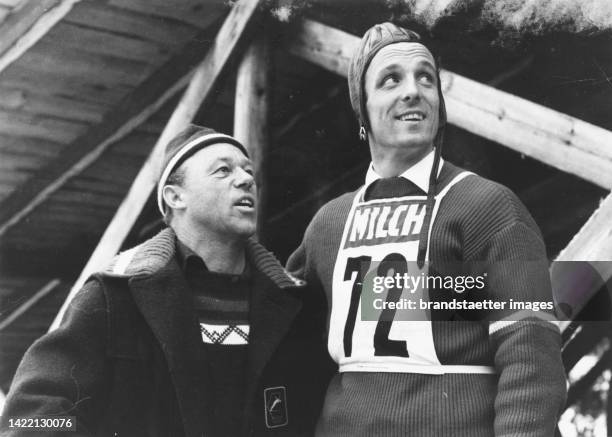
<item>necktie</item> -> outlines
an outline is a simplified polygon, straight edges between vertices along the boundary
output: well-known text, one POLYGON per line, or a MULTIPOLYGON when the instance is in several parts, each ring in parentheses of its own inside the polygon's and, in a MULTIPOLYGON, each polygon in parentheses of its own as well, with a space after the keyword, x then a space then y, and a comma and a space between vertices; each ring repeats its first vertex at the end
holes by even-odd
POLYGON ((415 184, 409 180, 403 177, 391 177, 389 178, 384 178, 374 181, 367 189, 364 196, 364 201, 376 199, 399 197, 411 195, 425 195, 426 193, 415 184))

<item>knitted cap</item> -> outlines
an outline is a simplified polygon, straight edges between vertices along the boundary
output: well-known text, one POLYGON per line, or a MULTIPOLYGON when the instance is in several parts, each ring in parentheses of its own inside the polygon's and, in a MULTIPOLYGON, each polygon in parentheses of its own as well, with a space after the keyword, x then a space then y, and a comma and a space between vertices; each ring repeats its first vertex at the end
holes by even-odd
MULTIPOLYGON (((375 25, 366 31, 360 42, 358 49, 354 53, 349 65, 348 78, 348 82, 351 104, 361 126, 368 130, 370 129, 366 108, 365 89, 365 74, 374 56, 384 47, 390 44, 402 42, 417 42, 422 44, 420 35, 413 31, 399 27, 394 24, 389 22, 375 25)), ((439 110, 439 131, 446 124, 446 111, 441 89, 439 74, 438 75, 438 90, 440 103, 439 110)), ((439 141, 433 142, 437 146, 439 141)))
POLYGON ((225 143, 233 145, 239 149, 248 157, 248 153, 245 147, 236 139, 226 134, 219 133, 212 129, 195 125, 191 125, 180 133, 172 140, 167 144, 164 154, 157 186, 157 199, 158 207, 162 215, 166 216, 166 206, 162 194, 163 189, 170 175, 186 160, 198 151, 210 145, 221 143, 225 143))

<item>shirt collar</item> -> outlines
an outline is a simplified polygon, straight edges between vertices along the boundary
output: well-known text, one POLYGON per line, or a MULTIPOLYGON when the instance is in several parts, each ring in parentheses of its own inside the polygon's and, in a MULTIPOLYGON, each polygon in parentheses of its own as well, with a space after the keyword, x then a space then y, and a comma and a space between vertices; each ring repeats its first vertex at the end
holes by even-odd
POLYGON ((194 272, 194 269, 204 272, 208 272, 215 275, 231 277, 239 277, 245 279, 250 277, 251 273, 250 265, 248 259, 247 260, 244 271, 240 274, 234 274, 210 272, 207 267, 203 259, 195 252, 176 237, 176 255, 180 266, 183 272, 188 275, 194 272))
POLYGON ((206 272, 208 270, 202 258, 198 255, 190 248, 177 238, 176 239, 176 251, 179 264, 184 272, 186 272, 188 267, 188 263, 192 262, 196 262, 200 263, 206 272))
MULTIPOLYGON (((402 173, 400 176, 412 182, 427 194, 429 187, 429 179, 435 156, 435 150, 433 150, 415 164, 402 173)), ((375 170, 372 163, 371 163, 366 174, 365 181, 365 187, 366 189, 375 181, 382 178, 375 170)), ((440 156, 440 160, 438 168, 438 177, 439 175, 444 161, 440 156)))

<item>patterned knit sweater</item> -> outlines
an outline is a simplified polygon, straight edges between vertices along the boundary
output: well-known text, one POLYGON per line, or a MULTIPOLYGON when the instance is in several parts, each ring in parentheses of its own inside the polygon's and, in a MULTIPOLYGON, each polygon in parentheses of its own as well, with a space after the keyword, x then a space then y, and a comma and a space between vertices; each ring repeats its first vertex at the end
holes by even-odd
MULTIPOLYGON (((335 308, 348 299, 338 294, 347 292, 341 280, 362 284, 350 274, 348 262, 344 278, 340 276, 342 252, 360 246, 352 241, 359 235, 373 237, 369 244, 380 244, 398 223, 382 205, 376 215, 388 214, 386 227, 379 225, 360 228, 354 224, 355 216, 366 212, 354 208, 359 191, 336 198, 321 208, 308 227, 301 245, 288 261, 288 269, 314 286, 323 287, 330 305, 328 345, 333 358, 340 364, 340 371, 331 381, 317 432, 321 436, 495 436, 552 436, 565 398, 565 377, 560 354, 560 336, 557 326, 532 312, 505 312, 494 317, 474 320, 458 311, 443 314, 427 324, 427 330, 434 352, 419 349, 420 339, 408 338, 403 342, 385 340, 388 351, 368 347, 381 339, 369 338, 367 325, 357 316, 357 320, 338 318, 335 308), (419 363, 417 357, 434 355, 435 365, 426 359, 419 363), (408 356, 420 365, 414 366, 401 364, 408 356), (337 337, 344 333, 344 349, 337 337), (348 355, 362 354, 361 360, 348 355), (493 372, 476 370, 488 368, 493 372), (360 323, 367 327, 359 330, 360 323)), ((439 177, 437 213, 432 223, 428 253, 429 271, 443 272, 446 266, 458 263, 485 269, 488 273, 486 293, 497 300, 552 300, 544 244, 536 225, 516 196, 505 187, 472 174, 457 178, 463 170, 445 162, 439 177)), ((414 239, 407 238, 401 244, 414 244, 414 239)), ((387 326, 389 340, 394 328, 387 326)), ((404 199, 391 200, 401 206, 404 199)), ((412 211, 405 204, 403 210, 412 211)))

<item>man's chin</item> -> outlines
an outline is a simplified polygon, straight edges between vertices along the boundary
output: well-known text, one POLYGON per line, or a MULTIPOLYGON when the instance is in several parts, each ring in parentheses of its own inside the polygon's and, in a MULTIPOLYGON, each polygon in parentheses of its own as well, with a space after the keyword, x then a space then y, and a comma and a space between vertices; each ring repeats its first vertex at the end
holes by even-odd
POLYGON ((257 229, 256 224, 246 224, 240 226, 235 229, 236 233, 237 236, 244 239, 247 239, 255 235, 257 229))

